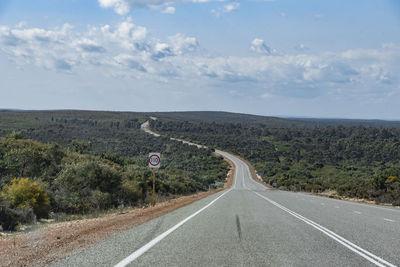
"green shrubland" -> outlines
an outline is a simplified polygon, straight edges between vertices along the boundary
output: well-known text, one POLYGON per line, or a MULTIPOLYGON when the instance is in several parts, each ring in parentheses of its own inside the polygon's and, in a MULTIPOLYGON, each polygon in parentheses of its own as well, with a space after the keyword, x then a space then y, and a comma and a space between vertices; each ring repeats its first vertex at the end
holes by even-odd
POLYGON ((149 152, 159 150, 162 154, 162 168, 157 171, 156 188, 157 194, 166 198, 208 190, 213 187, 216 182, 224 182, 228 168, 226 164, 221 157, 215 157, 210 149, 200 149, 167 139, 151 137, 136 128, 129 140, 110 134, 110 143, 127 142, 123 151, 121 146, 112 146, 106 143, 106 137, 97 138, 102 145, 96 146, 99 142, 94 141, 92 146, 82 135, 82 140, 77 139, 58 136, 62 141, 62 146, 50 139, 48 143, 25 139, 27 132, 12 132, 6 136, 0 138, 0 224, 4 230, 13 229, 22 223, 29 223, 41 218, 55 217, 59 214, 86 214, 120 207, 146 205, 151 201, 152 181, 152 173, 147 164, 146 159, 149 152))
POLYGON ((371 199, 381 203, 390 203, 400 206, 400 128, 394 128, 351 126, 303 127, 278 128, 276 125, 262 124, 221 123, 192 121, 184 121, 172 119, 161 119, 151 122, 151 129, 173 137, 188 138, 194 141, 238 154, 251 162, 265 181, 275 187, 284 190, 317 192, 334 191, 343 196, 371 199))

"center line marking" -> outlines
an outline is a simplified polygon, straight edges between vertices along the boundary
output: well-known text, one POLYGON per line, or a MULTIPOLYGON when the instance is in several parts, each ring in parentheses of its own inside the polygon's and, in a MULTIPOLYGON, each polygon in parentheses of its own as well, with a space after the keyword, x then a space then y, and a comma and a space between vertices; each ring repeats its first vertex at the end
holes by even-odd
POLYGON ((383 220, 391 222, 395 222, 395 220, 391 220, 391 219, 384 218, 383 220))

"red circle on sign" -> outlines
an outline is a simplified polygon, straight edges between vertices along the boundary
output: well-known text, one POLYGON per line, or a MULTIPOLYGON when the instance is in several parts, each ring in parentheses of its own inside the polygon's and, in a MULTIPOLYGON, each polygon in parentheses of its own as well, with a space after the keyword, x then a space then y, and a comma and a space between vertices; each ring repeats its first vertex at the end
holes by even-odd
POLYGON ((153 166, 157 166, 160 162, 160 157, 157 155, 151 155, 153 156, 149 157, 149 161, 148 159, 149 164, 153 166), (156 158, 156 162, 154 163, 152 162, 152 158, 156 158))

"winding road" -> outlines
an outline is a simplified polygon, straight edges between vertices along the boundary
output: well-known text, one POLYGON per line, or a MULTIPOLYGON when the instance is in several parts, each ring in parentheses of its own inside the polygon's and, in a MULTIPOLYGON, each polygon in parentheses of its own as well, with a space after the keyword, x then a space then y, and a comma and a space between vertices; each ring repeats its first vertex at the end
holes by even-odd
POLYGON ((303 193, 296 193, 269 189, 252 179, 248 166, 234 155, 221 151, 215 151, 228 158, 236 165, 234 181, 232 187, 129 230, 110 239, 56 263, 52 266, 230 266, 396 266, 400 264, 400 210, 396 209, 325 198, 303 193))

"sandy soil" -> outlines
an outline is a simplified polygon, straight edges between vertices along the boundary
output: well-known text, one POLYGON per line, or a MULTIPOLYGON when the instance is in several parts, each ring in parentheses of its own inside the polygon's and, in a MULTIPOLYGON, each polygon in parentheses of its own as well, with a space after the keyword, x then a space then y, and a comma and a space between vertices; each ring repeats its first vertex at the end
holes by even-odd
POLYGON ((55 261, 82 250, 96 243, 106 240, 114 235, 158 217, 210 195, 219 192, 232 185, 234 173, 234 165, 228 159, 224 159, 230 163, 231 167, 224 188, 217 189, 212 191, 198 193, 193 195, 181 197, 157 204, 153 207, 132 209, 128 211, 106 215, 98 218, 80 220, 50 224, 32 232, 4 237, 0 238, 0 266, 46 266, 55 261))

